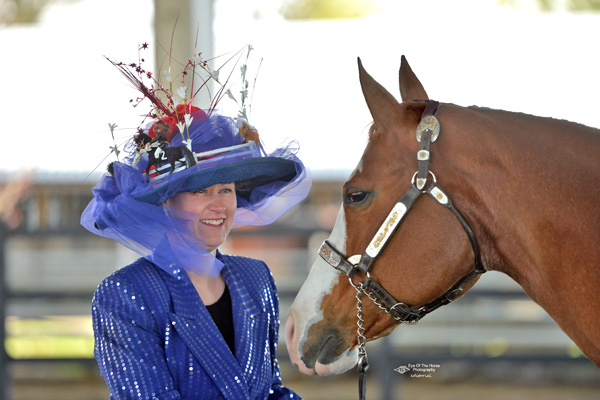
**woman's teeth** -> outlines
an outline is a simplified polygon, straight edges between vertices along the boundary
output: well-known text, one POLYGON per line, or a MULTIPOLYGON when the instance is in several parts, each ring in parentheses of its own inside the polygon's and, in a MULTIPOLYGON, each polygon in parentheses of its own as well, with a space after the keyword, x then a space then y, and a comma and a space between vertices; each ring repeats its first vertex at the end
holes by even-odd
POLYGON ((217 220, 201 220, 202 223, 215 226, 219 226, 219 225, 223 224, 224 220, 225 219, 219 219, 217 220))

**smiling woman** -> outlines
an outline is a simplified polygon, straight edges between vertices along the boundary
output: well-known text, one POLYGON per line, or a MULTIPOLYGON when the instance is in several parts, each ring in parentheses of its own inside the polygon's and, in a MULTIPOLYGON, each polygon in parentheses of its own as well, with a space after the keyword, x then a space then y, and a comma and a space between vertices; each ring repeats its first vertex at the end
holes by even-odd
MULTIPOLYGON (((269 156, 263 148, 257 131, 243 118, 235 119, 216 114, 213 109, 202 110, 191 105, 197 91, 182 86, 175 91, 169 77, 169 89, 165 89, 139 64, 128 65, 112 62, 155 106, 148 116, 152 121, 139 130, 125 158, 109 164, 108 171, 93 191, 94 198, 82 215, 82 224, 93 233, 113 239, 139 253, 143 258, 107 277, 95 292, 92 308, 95 340, 95 356, 113 398, 210 399, 262 399, 299 398, 297 394, 283 386, 276 356, 279 327, 279 314, 277 290, 269 268, 260 260, 221 254, 218 250, 234 226, 268 224, 287 212, 307 195, 311 182, 305 167, 289 147, 281 148, 269 156)), ((183 71, 192 74, 208 65, 195 53, 183 71)), ((210 79, 216 79, 217 73, 210 71, 210 79)), ((115 144, 114 153, 118 156, 119 150, 115 144)))

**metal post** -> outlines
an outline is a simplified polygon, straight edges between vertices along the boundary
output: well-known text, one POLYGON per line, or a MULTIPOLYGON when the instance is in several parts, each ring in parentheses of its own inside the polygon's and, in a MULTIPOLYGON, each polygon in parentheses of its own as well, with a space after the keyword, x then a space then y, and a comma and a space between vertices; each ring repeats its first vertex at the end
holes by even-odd
POLYGON ((398 400, 401 398, 399 393, 395 394, 396 388, 397 376, 395 376, 394 368, 397 368, 393 364, 392 349, 390 337, 388 336, 381 339, 381 360, 382 362, 381 369, 382 367, 381 380, 382 393, 381 400, 398 400))
MULTIPOLYGON (((180 1, 166 0, 154 0, 155 8, 155 20, 154 24, 156 48, 155 74, 160 75, 168 66, 169 55, 174 69, 178 73, 192 56, 197 41, 198 51, 202 53, 203 60, 211 60, 214 56, 214 35, 213 31, 214 13, 214 0, 184 0, 180 1)), ((210 103, 209 91, 201 90, 195 99, 194 104, 201 108, 207 107, 210 103)), ((208 83, 212 93, 212 82, 208 83)))
POLYGON ((5 258, 5 245, 9 230, 4 223, 0 221, 0 345, 0 400, 7 400, 11 398, 11 383, 8 371, 8 363, 9 359, 5 348, 6 332, 5 328, 6 312, 7 289, 5 267, 6 267, 5 258))

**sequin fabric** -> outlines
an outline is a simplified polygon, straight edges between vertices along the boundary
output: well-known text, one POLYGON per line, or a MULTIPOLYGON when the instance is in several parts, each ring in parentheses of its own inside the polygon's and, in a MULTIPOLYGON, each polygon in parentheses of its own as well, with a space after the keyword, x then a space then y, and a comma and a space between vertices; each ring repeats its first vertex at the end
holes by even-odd
POLYGON ((231 293, 235 339, 235 356, 230 350, 185 272, 174 277, 143 258, 109 276, 99 286, 94 295, 92 311, 95 339, 95 356, 110 393, 110 399, 187 399, 226 399, 233 400, 256 399, 301 399, 297 394, 282 385, 276 354, 279 328, 278 296, 273 278, 265 262, 248 258, 218 255, 224 264, 222 275, 231 293))

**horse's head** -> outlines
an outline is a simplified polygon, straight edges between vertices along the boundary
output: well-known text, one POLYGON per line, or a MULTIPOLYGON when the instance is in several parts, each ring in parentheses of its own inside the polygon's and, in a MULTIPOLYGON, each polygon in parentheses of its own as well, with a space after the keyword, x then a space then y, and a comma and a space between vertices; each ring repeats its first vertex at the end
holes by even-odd
POLYGON ((144 133, 139 133, 134 136, 133 140, 136 145, 136 149, 139 150, 143 148, 152 141, 152 138, 148 135, 144 133))
MULTIPOLYGON (((351 264, 356 264, 389 219, 390 211, 411 185, 411 179, 416 170, 416 157, 419 147, 415 134, 426 103, 412 100, 428 100, 427 94, 403 57, 400 70, 401 104, 366 72, 359 61, 360 82, 365 99, 374 121, 369 133, 369 142, 358 165, 344 185, 342 195, 343 201, 334 227, 328 241, 338 252, 348 257, 351 264)), ((394 235, 388 240, 384 251, 379 254, 370 272, 371 279, 378 282, 398 301, 415 309, 430 303, 446 293, 473 268, 473 254, 464 230, 454 215, 429 196, 420 196, 394 235)), ((296 298, 286 324, 286 341, 291 360, 303 373, 324 375, 343 373, 357 363, 357 291, 346 276, 318 257, 296 298)), ((390 334, 399 323, 365 296, 363 300, 364 336, 370 341, 390 334)), ((444 137, 440 136, 435 145, 437 161, 443 159, 444 137)), ((365 274, 359 269, 351 280, 356 284, 364 280, 365 274)))

